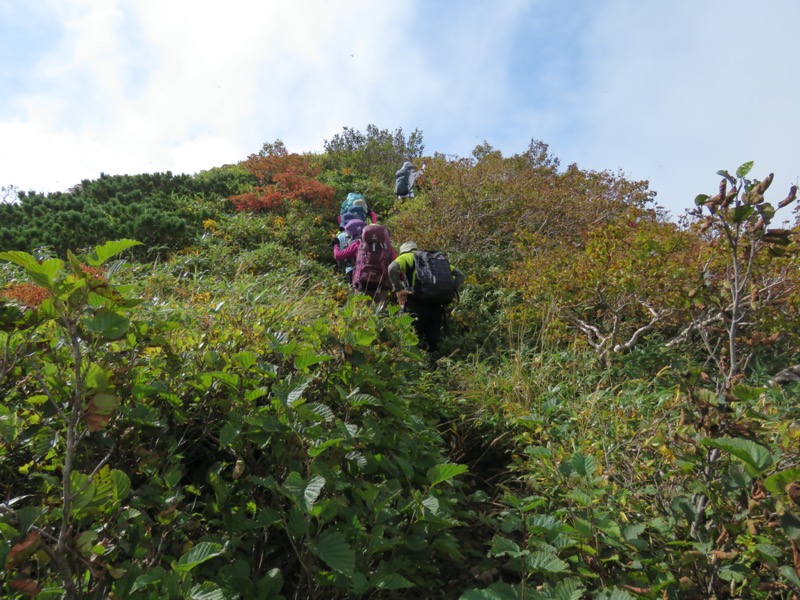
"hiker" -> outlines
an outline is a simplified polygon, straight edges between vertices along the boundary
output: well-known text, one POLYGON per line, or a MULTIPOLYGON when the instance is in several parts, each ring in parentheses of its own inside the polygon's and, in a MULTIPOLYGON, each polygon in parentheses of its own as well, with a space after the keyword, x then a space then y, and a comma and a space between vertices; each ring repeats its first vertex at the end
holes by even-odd
POLYGON ((367 224, 360 220, 351 220, 345 227, 352 240, 345 248, 341 248, 341 242, 338 235, 332 242, 335 261, 353 261, 351 276, 351 285, 356 292, 368 295, 378 304, 385 304, 390 286, 388 275, 388 266, 398 255, 392 246, 386 227, 375 224, 367 224))
POLYGON ((365 222, 377 223, 377 216, 375 212, 370 209, 363 194, 351 192, 342 203, 337 220, 340 230, 343 230, 348 221, 354 219, 358 219, 365 222))
POLYGON ((388 276, 403 311, 410 314, 415 318, 414 325, 421 343, 431 354, 437 351, 442 328, 446 305, 453 300, 465 279, 465 275, 457 268, 451 267, 444 253, 432 251, 420 251, 412 240, 401 245, 399 256, 388 266, 388 276))
POLYGON ((417 179, 423 175, 427 164, 423 162, 422 167, 419 171, 410 161, 406 161, 395 174, 395 193, 399 199, 412 198, 415 196, 413 190, 417 179))
POLYGON ((334 239, 333 247, 334 255, 339 270, 344 276, 345 280, 348 284, 352 284, 353 271, 355 264, 355 253, 358 249, 351 249, 352 257, 344 251, 351 246, 354 242, 360 239, 361 233, 366 224, 363 220, 357 219, 352 219, 343 227, 341 232, 334 239))

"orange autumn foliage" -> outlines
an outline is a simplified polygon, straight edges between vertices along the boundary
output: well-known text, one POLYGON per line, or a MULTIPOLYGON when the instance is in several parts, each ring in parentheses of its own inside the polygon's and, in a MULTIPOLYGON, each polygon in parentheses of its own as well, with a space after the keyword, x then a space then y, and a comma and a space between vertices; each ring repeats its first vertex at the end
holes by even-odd
POLYGON ((296 154, 289 154, 283 151, 274 154, 266 155, 252 155, 241 164, 256 177, 258 185, 253 191, 234 196, 230 199, 237 211, 254 212, 283 212, 287 202, 301 202, 326 211, 334 210, 334 189, 314 179, 320 173, 306 157, 296 154))
POLYGON ((50 292, 44 288, 33 283, 23 283, 19 284, 14 284, 0 291, 0 296, 8 300, 14 301, 23 306, 31 308, 37 308, 44 300, 50 296, 50 292))

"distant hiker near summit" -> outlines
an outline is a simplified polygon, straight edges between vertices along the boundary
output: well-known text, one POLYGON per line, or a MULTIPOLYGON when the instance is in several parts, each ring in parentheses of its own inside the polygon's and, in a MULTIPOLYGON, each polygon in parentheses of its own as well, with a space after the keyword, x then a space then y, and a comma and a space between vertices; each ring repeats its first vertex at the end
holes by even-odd
POLYGON ((421 169, 417 170, 415 166, 410 161, 406 161, 395 174, 395 193, 398 199, 414 198, 414 186, 416 182, 424 173, 427 164, 424 161, 421 169))

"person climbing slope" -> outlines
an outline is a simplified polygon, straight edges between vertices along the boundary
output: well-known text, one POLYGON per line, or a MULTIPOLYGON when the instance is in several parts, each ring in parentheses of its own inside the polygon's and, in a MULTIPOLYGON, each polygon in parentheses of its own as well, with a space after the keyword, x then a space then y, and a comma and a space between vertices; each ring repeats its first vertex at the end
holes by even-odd
POLYGON ((419 171, 410 161, 406 161, 395 174, 395 193, 398 199, 414 198, 414 186, 417 181, 424 173, 426 166, 424 161, 422 167, 419 171))
POLYGON ((343 229, 347 222, 354 219, 358 219, 365 222, 377 223, 377 216, 375 212, 370 209, 364 196, 359 193, 351 192, 342 203, 340 207, 340 211, 337 220, 340 229, 343 229))
POLYGON ((351 220, 345 227, 352 240, 346 248, 341 248, 341 243, 338 236, 332 240, 334 257, 337 262, 353 260, 352 279, 352 286, 355 291, 371 296, 376 303, 386 303, 390 286, 388 275, 388 266, 398 255, 392 246, 387 228, 381 225, 373 224, 368 225, 360 220, 351 220))
POLYGON ((415 242, 409 241, 401 245, 399 256, 388 266, 388 276, 403 311, 412 315, 415 319, 414 324, 422 346, 432 353, 438 350, 446 305, 454 299, 466 276, 457 268, 451 266, 445 254, 441 252, 419 250, 415 242))

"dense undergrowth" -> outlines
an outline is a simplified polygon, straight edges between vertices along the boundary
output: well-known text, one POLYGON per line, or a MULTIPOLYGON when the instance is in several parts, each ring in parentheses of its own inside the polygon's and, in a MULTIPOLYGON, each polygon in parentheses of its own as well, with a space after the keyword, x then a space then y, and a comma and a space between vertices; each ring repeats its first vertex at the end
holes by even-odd
MULTIPOLYGON (((475 162, 431 160, 431 182, 414 201, 395 206, 387 183, 346 163, 359 136, 341 136, 315 172, 274 144, 249 159, 262 192, 247 187, 238 168, 196 177, 215 184, 174 200, 196 217, 178 246, 157 252, 125 239, 94 242, 84 249, 9 248, 2 254, 5 303, 0 308, 0 440, 0 588, 8 598, 401 598, 528 599, 631 598, 793 598, 799 593, 800 413, 797 384, 775 385, 773 374, 797 362, 791 237, 769 259, 742 225, 773 214, 758 197, 708 226, 733 227, 714 239, 667 225, 646 209, 647 190, 614 177, 569 169, 561 174, 540 143, 510 160, 482 146, 475 162), (310 198, 309 175, 327 183, 339 198, 357 184, 368 187, 398 243, 408 239, 447 249, 469 278, 448 318, 448 334, 434 363, 418 349, 411 322, 394 304, 380 312, 367 298, 350 294, 328 257, 332 229, 327 199, 310 198), (702 258, 707 244, 721 265, 745 266, 748 315, 733 332, 727 312, 745 309, 731 271, 702 258), (512 220, 539 230, 503 231, 483 253, 479 242, 512 220), (448 216, 450 226, 414 216, 436 208, 448 216), (270 202, 261 212, 234 212, 237 196, 249 206, 270 202), (599 202, 591 216, 575 214, 575 201, 599 202), (549 243, 541 239, 543 222, 551 223, 549 243), (570 273, 570 281, 557 281, 556 267, 570 273), (659 258, 659 268, 648 269, 647 256, 659 258)), ((393 137, 377 134, 370 139, 384 161, 393 137)), ((369 145, 363 141, 353 161, 369 165, 369 145)))

